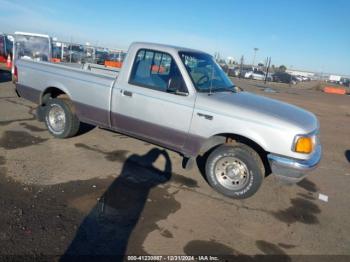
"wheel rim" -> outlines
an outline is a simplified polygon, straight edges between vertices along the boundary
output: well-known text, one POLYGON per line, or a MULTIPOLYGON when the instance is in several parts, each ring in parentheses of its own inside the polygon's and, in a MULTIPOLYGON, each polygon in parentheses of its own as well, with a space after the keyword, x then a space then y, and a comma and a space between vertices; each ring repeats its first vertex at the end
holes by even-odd
POLYGON ((245 187, 249 180, 249 175, 250 177, 249 171, 245 163, 238 158, 229 156, 230 157, 224 157, 218 160, 215 166, 215 174, 218 181, 222 186, 230 190, 239 190, 245 187))
POLYGON ((52 106, 51 104, 50 110, 48 113, 48 124, 50 129, 55 133, 61 133, 64 131, 65 127, 66 119, 64 110, 60 105, 54 104, 52 106))

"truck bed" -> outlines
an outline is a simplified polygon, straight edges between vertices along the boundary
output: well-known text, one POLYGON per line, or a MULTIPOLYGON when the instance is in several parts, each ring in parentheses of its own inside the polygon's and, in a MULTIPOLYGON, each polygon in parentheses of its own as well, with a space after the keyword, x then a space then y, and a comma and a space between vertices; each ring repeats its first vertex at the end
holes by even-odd
POLYGON ((17 89, 21 96, 37 104, 41 103, 41 98, 43 94, 48 88, 55 87, 65 92, 72 100, 82 121, 89 122, 93 124, 105 126, 109 122, 110 100, 113 85, 119 74, 119 70, 104 67, 99 65, 89 64, 67 64, 43 62, 22 59, 15 62, 18 69, 18 78, 17 89))

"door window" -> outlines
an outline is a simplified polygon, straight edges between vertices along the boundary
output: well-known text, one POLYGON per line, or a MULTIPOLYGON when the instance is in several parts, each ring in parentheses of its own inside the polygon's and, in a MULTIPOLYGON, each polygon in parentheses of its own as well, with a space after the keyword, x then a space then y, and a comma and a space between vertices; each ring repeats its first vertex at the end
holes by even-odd
POLYGON ((150 50, 141 49, 137 53, 133 67, 129 83, 159 91, 171 93, 187 93, 187 89, 184 82, 181 74, 175 62, 169 54, 161 52, 150 50))

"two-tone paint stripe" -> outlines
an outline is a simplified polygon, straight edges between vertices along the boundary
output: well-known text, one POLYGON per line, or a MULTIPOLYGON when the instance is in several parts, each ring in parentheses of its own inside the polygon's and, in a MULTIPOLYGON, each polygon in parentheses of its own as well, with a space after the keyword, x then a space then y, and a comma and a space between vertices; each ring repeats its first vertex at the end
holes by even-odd
MULTIPOLYGON (((112 130, 132 136, 161 146, 181 153, 187 156, 193 157, 198 155, 205 138, 192 134, 142 120, 130 117, 119 113, 113 112, 82 103, 73 100, 77 116, 81 121, 104 128, 112 130), (110 125, 109 118, 111 122, 110 125)), ((17 84, 16 89, 22 97, 34 103, 39 104, 40 100, 41 92, 35 89, 21 84, 17 84)))

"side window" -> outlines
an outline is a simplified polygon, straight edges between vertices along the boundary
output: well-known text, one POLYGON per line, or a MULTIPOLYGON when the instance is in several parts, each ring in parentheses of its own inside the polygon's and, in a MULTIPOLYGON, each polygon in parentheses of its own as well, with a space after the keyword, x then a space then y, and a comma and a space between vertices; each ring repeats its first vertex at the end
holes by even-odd
POLYGON ((170 55, 165 53, 149 50, 144 50, 140 49, 137 53, 132 70, 132 71, 129 83, 133 84, 138 85, 155 90, 159 91, 172 93, 183 92, 187 93, 187 90, 181 74, 175 62, 170 55))

